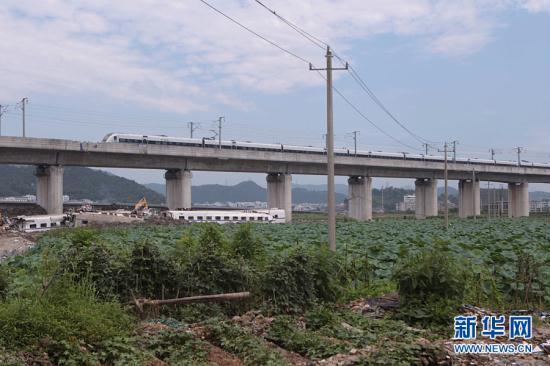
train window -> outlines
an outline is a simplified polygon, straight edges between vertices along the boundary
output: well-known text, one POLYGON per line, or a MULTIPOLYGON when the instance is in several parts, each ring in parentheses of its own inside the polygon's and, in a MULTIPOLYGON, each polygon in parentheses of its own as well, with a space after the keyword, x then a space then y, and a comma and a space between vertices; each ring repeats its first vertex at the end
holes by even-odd
POLYGON ((206 216, 206 220, 212 220, 212 216, 206 216))
POLYGON ((194 216, 190 216, 189 215, 188 220, 194 220, 194 216))
POLYGON ((239 219, 238 216, 234 216, 233 215, 232 220, 238 220, 239 219))
POLYGON ((83 220, 82 223, 83 225, 87 225, 88 223, 88 221, 87 220, 83 220))
POLYGON ((42 228, 46 228, 47 227, 47 223, 41 223, 40 227, 42 228))
POLYGON ((249 221, 254 221, 255 219, 255 217, 251 217, 250 216, 249 221))
POLYGON ((197 216, 197 220, 201 220, 202 221, 203 220, 203 216, 197 216))
POLYGON ((53 227, 57 226, 57 223, 56 222, 52 222, 51 225, 51 227, 53 227))
POLYGON ((272 216, 275 218, 278 218, 278 215, 276 214, 272 216))
POLYGON ((185 219, 186 218, 182 215, 177 218, 181 219, 185 219))
POLYGON ((216 215, 215 220, 219 220, 217 221, 221 220, 221 216, 217 216, 216 215))
POLYGON ((246 217, 241 217, 241 221, 246 221, 246 217))
POLYGON ((31 229, 36 228, 36 224, 30 224, 30 226, 29 226, 31 229))
POLYGON ((224 216, 224 220, 230 220, 230 217, 228 216, 224 216))

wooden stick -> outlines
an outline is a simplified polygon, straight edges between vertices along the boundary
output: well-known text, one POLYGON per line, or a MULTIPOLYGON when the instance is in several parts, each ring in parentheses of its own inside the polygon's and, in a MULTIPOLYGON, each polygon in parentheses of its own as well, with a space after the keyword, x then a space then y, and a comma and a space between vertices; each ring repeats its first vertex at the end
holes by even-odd
POLYGON ((250 292, 240 292, 236 293, 232 293, 209 295, 202 295, 189 297, 169 299, 160 300, 139 298, 134 300, 136 306, 141 312, 144 305, 150 305, 155 306, 164 305, 185 304, 201 302, 229 301, 246 299, 250 296, 250 292))

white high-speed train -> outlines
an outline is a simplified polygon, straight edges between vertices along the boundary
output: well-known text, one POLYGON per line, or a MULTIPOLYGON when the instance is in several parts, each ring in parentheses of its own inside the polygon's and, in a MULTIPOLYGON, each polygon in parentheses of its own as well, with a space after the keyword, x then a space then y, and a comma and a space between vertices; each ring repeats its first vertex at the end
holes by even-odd
MULTIPOLYGON (((164 135, 146 135, 115 133, 109 133, 104 137, 103 142, 154 145, 183 146, 210 148, 219 148, 219 141, 205 138, 199 139, 180 137, 171 137, 164 135)), ((226 149, 249 150, 296 153, 319 154, 326 154, 326 149, 321 147, 280 144, 257 143, 248 141, 221 140, 221 148, 226 149)), ((338 156, 353 156, 407 160, 433 161, 440 162, 445 159, 441 156, 419 154, 415 154, 403 152, 398 153, 394 152, 372 151, 358 150, 356 154, 353 149, 343 148, 335 148, 334 153, 338 156)), ((466 164, 473 163, 477 164, 518 166, 518 161, 496 160, 473 158, 457 158, 455 163, 466 164)), ((522 161, 520 166, 546 167, 550 167, 549 163, 538 163, 522 161)))

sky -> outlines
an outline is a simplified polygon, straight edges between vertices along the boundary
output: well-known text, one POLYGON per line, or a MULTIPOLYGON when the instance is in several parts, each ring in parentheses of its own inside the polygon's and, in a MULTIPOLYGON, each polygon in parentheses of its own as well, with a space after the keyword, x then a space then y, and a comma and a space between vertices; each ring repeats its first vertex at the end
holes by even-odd
MULTIPOLYGON (((213 6, 300 58, 293 57, 245 30, 197 0, 106 1, 4 0, 0 9, 0 43, 3 49, 0 64, 0 104, 9 108, 2 118, 2 135, 21 135, 21 112, 17 102, 27 96, 27 136, 99 141, 109 132, 189 136, 188 121, 198 123, 195 137, 211 137, 218 117, 225 116, 222 135, 224 139, 322 146, 326 123, 326 92, 324 79, 308 66, 324 67, 324 50, 306 39, 253 0, 206 0, 213 6)), ((549 162, 550 139, 550 0, 482 0, 474 1, 382 0, 261 0, 264 4, 328 45, 357 72, 393 116, 413 133, 404 130, 370 98, 346 71, 334 71, 334 85, 363 115, 359 114, 336 94, 334 101, 335 147, 353 147, 352 131, 359 131, 358 148, 368 150, 419 152, 423 140, 433 141, 432 154, 445 141, 457 140, 457 156, 490 158, 489 148, 495 148, 499 160, 516 159, 514 147, 523 147, 522 160, 549 162)), ((249 178, 265 186, 265 175, 194 172, 193 184, 218 183, 232 184, 249 178)), ((163 181, 163 170, 111 169, 113 173, 144 183, 163 181)), ((412 186, 411 180, 374 179, 374 185, 412 186)), ((292 181, 300 183, 324 183, 324 177, 295 176, 292 181)), ((549 185, 536 185, 539 189, 550 190, 549 185)), ((345 183, 345 177, 337 177, 337 183, 345 183)))

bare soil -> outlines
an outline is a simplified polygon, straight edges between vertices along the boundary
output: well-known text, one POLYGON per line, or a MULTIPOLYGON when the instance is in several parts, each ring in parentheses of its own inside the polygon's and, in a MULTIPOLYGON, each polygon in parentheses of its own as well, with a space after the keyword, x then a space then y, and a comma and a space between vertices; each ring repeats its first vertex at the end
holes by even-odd
POLYGON ((9 257, 21 254, 33 246, 37 238, 37 235, 32 235, 15 232, 0 232, 0 261, 1 261, 9 257))

